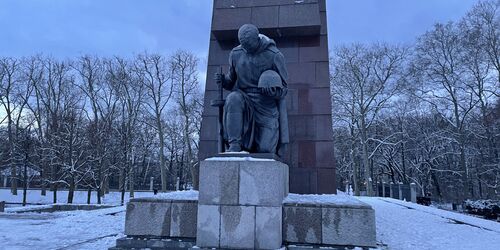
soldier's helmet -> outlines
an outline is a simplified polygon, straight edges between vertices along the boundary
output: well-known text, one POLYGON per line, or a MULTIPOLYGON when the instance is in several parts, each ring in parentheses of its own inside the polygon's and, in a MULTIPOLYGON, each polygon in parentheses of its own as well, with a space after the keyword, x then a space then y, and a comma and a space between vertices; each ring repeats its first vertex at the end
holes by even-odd
POLYGON ((262 73, 259 79, 258 83, 258 87, 261 88, 283 88, 283 85, 282 80, 279 74, 275 71, 271 70, 267 70, 262 73))

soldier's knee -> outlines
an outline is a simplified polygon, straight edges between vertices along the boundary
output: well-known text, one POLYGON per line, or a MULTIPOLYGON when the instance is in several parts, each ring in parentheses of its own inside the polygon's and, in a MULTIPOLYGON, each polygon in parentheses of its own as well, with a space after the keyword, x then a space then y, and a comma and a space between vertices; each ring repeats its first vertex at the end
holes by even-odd
POLYGON ((242 94, 236 91, 232 91, 234 92, 229 93, 226 99, 227 104, 240 103, 243 101, 243 97, 242 94))
POLYGON ((237 92, 238 91, 233 91, 226 97, 225 106, 226 110, 228 110, 242 108, 244 103, 244 99, 241 93, 237 92))

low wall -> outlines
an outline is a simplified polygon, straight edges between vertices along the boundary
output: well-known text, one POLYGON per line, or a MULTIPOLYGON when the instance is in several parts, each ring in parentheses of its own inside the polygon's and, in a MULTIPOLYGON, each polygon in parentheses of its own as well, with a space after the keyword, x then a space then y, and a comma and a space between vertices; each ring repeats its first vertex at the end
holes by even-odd
POLYGON ((283 206, 283 223, 284 241, 289 244, 312 244, 331 245, 354 246, 365 246, 372 247, 376 246, 375 216, 374 211, 369 205, 349 196, 331 195, 302 195, 290 194, 285 200, 283 206))
POLYGON ((162 194, 154 197, 132 199, 127 205, 125 227, 125 234, 134 237, 167 237, 196 238, 197 212, 198 205, 197 196, 197 192, 191 191, 185 192, 178 192, 162 194))
POLYGON ((51 213, 56 212, 68 211, 83 210, 88 210, 86 211, 115 207, 112 205, 104 205, 84 204, 50 204, 46 205, 43 205, 31 207, 24 208, 16 211, 16 213, 21 213, 36 212, 40 213, 45 212, 51 213))
MULTIPOLYGON (((289 194, 284 200, 279 214, 282 218, 282 237, 283 245, 303 244, 331 246, 351 246, 372 247, 376 246, 375 219, 374 210, 368 205, 350 196, 336 195, 307 195, 289 194)), ((152 198, 140 198, 131 200, 127 205, 125 233, 129 238, 123 239, 120 243, 121 247, 128 245, 138 248, 142 244, 149 244, 137 238, 182 238, 193 243, 196 239, 197 229, 197 220, 199 215, 196 192, 192 192, 191 199, 186 199, 184 194, 174 198, 168 196, 152 198)), ((220 222, 217 218, 223 208, 217 208, 217 212, 202 220, 217 220, 217 229, 220 222)), ((231 221, 237 221, 244 222, 244 211, 242 210, 237 220, 231 217, 231 221)), ((202 214, 211 214, 210 210, 211 206, 204 205, 202 214)), ((270 229, 268 224, 263 223, 263 228, 270 229)), ((224 208, 240 208, 237 206, 229 206, 224 208)), ((276 233, 273 229, 268 235, 276 233)), ((177 192, 170 194, 183 193, 188 192, 177 192)))

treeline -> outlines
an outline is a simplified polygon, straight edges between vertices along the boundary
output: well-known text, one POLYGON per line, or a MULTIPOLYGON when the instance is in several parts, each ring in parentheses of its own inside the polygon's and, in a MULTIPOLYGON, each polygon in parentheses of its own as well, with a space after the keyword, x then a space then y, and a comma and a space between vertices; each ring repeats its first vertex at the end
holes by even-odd
POLYGON ((381 182, 414 182, 420 187, 422 195, 429 193, 438 200, 459 201, 472 198, 500 198, 500 1, 480 1, 459 22, 438 23, 430 30, 418 37, 414 45, 408 46, 381 44, 355 44, 336 48, 331 61, 331 79, 333 106, 336 166, 339 186, 351 185, 358 196, 361 190, 372 193, 375 184, 381 182))
POLYGON ((198 57, 187 51, 179 51, 169 56, 144 53, 131 58, 114 57, 108 58, 86 55, 70 60, 63 60, 41 55, 24 58, 0 57, 0 171, 14 194, 18 193, 18 187, 40 187, 42 195, 46 195, 47 189, 53 191, 53 202, 62 201, 57 196, 57 189, 69 189, 67 202, 72 203, 75 189, 82 188, 96 191, 98 204, 111 186, 122 191, 122 202, 127 189, 133 198, 136 187, 149 189, 151 177, 161 177, 153 180, 155 187, 162 191, 188 188, 196 177, 197 154, 202 104, 202 96, 198 76, 198 57))

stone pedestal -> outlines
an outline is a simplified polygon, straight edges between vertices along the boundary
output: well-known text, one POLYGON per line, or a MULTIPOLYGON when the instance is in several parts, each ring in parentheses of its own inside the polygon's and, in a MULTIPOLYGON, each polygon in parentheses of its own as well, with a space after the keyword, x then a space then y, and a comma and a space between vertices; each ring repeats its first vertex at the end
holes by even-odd
POLYGON ((201 162, 200 169, 200 177, 197 234, 197 246, 204 248, 273 249, 280 248, 282 244, 282 203, 288 192, 288 166, 278 161, 267 159, 259 159, 250 157, 228 158, 215 157, 201 162))
POLYGON ((285 200, 283 206, 284 213, 283 216, 284 239, 287 244, 312 244, 324 246, 343 246, 376 247, 376 237, 375 216, 374 211, 369 205, 358 200, 350 196, 320 195, 302 195, 290 194, 285 200))
POLYGON ((159 195, 157 197, 141 198, 132 199, 127 205, 125 225, 125 235, 132 237, 158 237, 162 238, 169 237, 192 238, 196 238, 197 202, 197 193, 192 191, 187 192, 176 192, 159 195))

